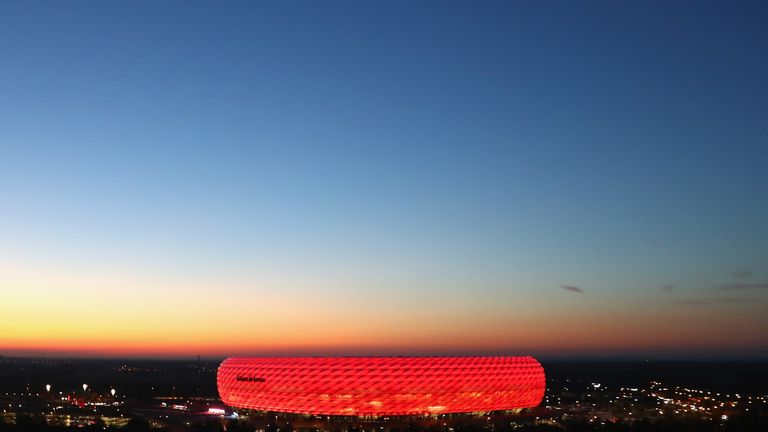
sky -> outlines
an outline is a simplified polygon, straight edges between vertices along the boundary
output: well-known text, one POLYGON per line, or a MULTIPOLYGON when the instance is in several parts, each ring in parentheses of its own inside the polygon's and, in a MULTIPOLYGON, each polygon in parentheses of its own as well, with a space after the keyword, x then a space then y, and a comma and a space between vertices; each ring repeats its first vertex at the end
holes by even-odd
POLYGON ((768 356, 768 35, 766 2, 453 2, 295 2, 76 2, 0 1, 0 355, 123 356, 215 356, 282 353, 367 355, 502 353, 547 356, 768 356))

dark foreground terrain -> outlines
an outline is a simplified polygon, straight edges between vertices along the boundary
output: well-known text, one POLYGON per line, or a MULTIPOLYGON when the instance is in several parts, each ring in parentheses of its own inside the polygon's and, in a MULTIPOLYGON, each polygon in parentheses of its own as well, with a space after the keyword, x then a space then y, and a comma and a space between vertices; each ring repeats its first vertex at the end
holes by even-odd
POLYGON ((216 392, 216 361, 40 359, 0 357, 0 432, 92 432, 100 431, 141 432, 152 430, 158 432, 288 432, 299 431, 414 432, 609 431, 768 431, 768 363, 755 361, 730 362, 650 361, 543 361, 547 377, 547 394, 540 407, 517 413, 496 412, 473 415, 446 415, 435 417, 372 419, 302 416, 235 410, 222 404, 216 392))

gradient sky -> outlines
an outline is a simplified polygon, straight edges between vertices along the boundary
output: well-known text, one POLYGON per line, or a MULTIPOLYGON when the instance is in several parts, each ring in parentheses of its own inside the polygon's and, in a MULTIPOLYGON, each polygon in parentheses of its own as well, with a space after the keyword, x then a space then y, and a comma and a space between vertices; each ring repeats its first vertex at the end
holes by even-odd
POLYGON ((222 355, 256 353, 384 353, 501 352, 544 355, 768 356, 768 2, 209 2, 62 2, 2 1, 0 13, 0 355, 222 355))

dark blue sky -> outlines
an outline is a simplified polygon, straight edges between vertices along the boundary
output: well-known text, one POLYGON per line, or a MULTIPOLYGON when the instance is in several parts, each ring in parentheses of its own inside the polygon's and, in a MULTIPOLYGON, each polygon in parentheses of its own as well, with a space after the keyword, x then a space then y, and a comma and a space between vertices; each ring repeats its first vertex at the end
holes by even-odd
MULTIPOLYGON (((768 3, 759 2, 24 2, 0 2, 0 259, 10 264, 0 288, 19 292, 6 307, 21 311, 49 292, 75 286, 74 298, 93 300, 92 291, 117 286, 139 292, 210 292, 280 301, 311 298, 344 299, 324 306, 327 329, 285 334, 298 345, 315 343, 407 345, 421 340, 399 327, 415 326, 425 340, 438 340, 454 328, 435 317, 445 313, 487 338, 465 330, 457 346, 538 346, 503 328, 557 322, 576 327, 582 337, 575 346, 558 346, 556 326, 541 335, 543 350, 613 349, 622 337, 637 349, 664 350, 685 339, 694 347, 765 351, 768 262, 768 3), (338 310, 353 305, 362 317, 382 311, 388 317, 341 336, 332 324, 338 310), (590 321, 605 311, 627 317, 614 342, 602 343, 587 336, 602 324, 590 321), (712 321, 746 335, 729 346, 726 332, 713 337, 712 321), (649 317, 668 317, 658 326, 648 325, 649 317)), ((4 342, 10 346, 43 346, 33 329, 19 329, 28 336, 4 342)), ((255 332, 250 343, 269 345, 269 339, 255 332)), ((286 327, 280 317, 259 326, 286 327)), ((83 337, 88 340, 111 337, 101 333, 83 337)), ((62 339, 83 331, 75 326, 62 339)))

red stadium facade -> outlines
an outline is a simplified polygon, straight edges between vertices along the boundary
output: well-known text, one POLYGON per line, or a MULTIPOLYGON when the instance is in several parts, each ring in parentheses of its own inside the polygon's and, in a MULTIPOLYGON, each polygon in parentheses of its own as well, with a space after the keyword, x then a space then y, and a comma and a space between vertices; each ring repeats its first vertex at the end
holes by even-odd
POLYGON ((231 406, 256 410, 307 414, 352 416, 415 415, 512 410, 537 406, 542 400, 545 389, 545 376, 542 366, 533 357, 337 357, 331 358, 308 357, 304 358, 229 358, 220 365, 217 376, 219 394, 224 403, 231 406))

